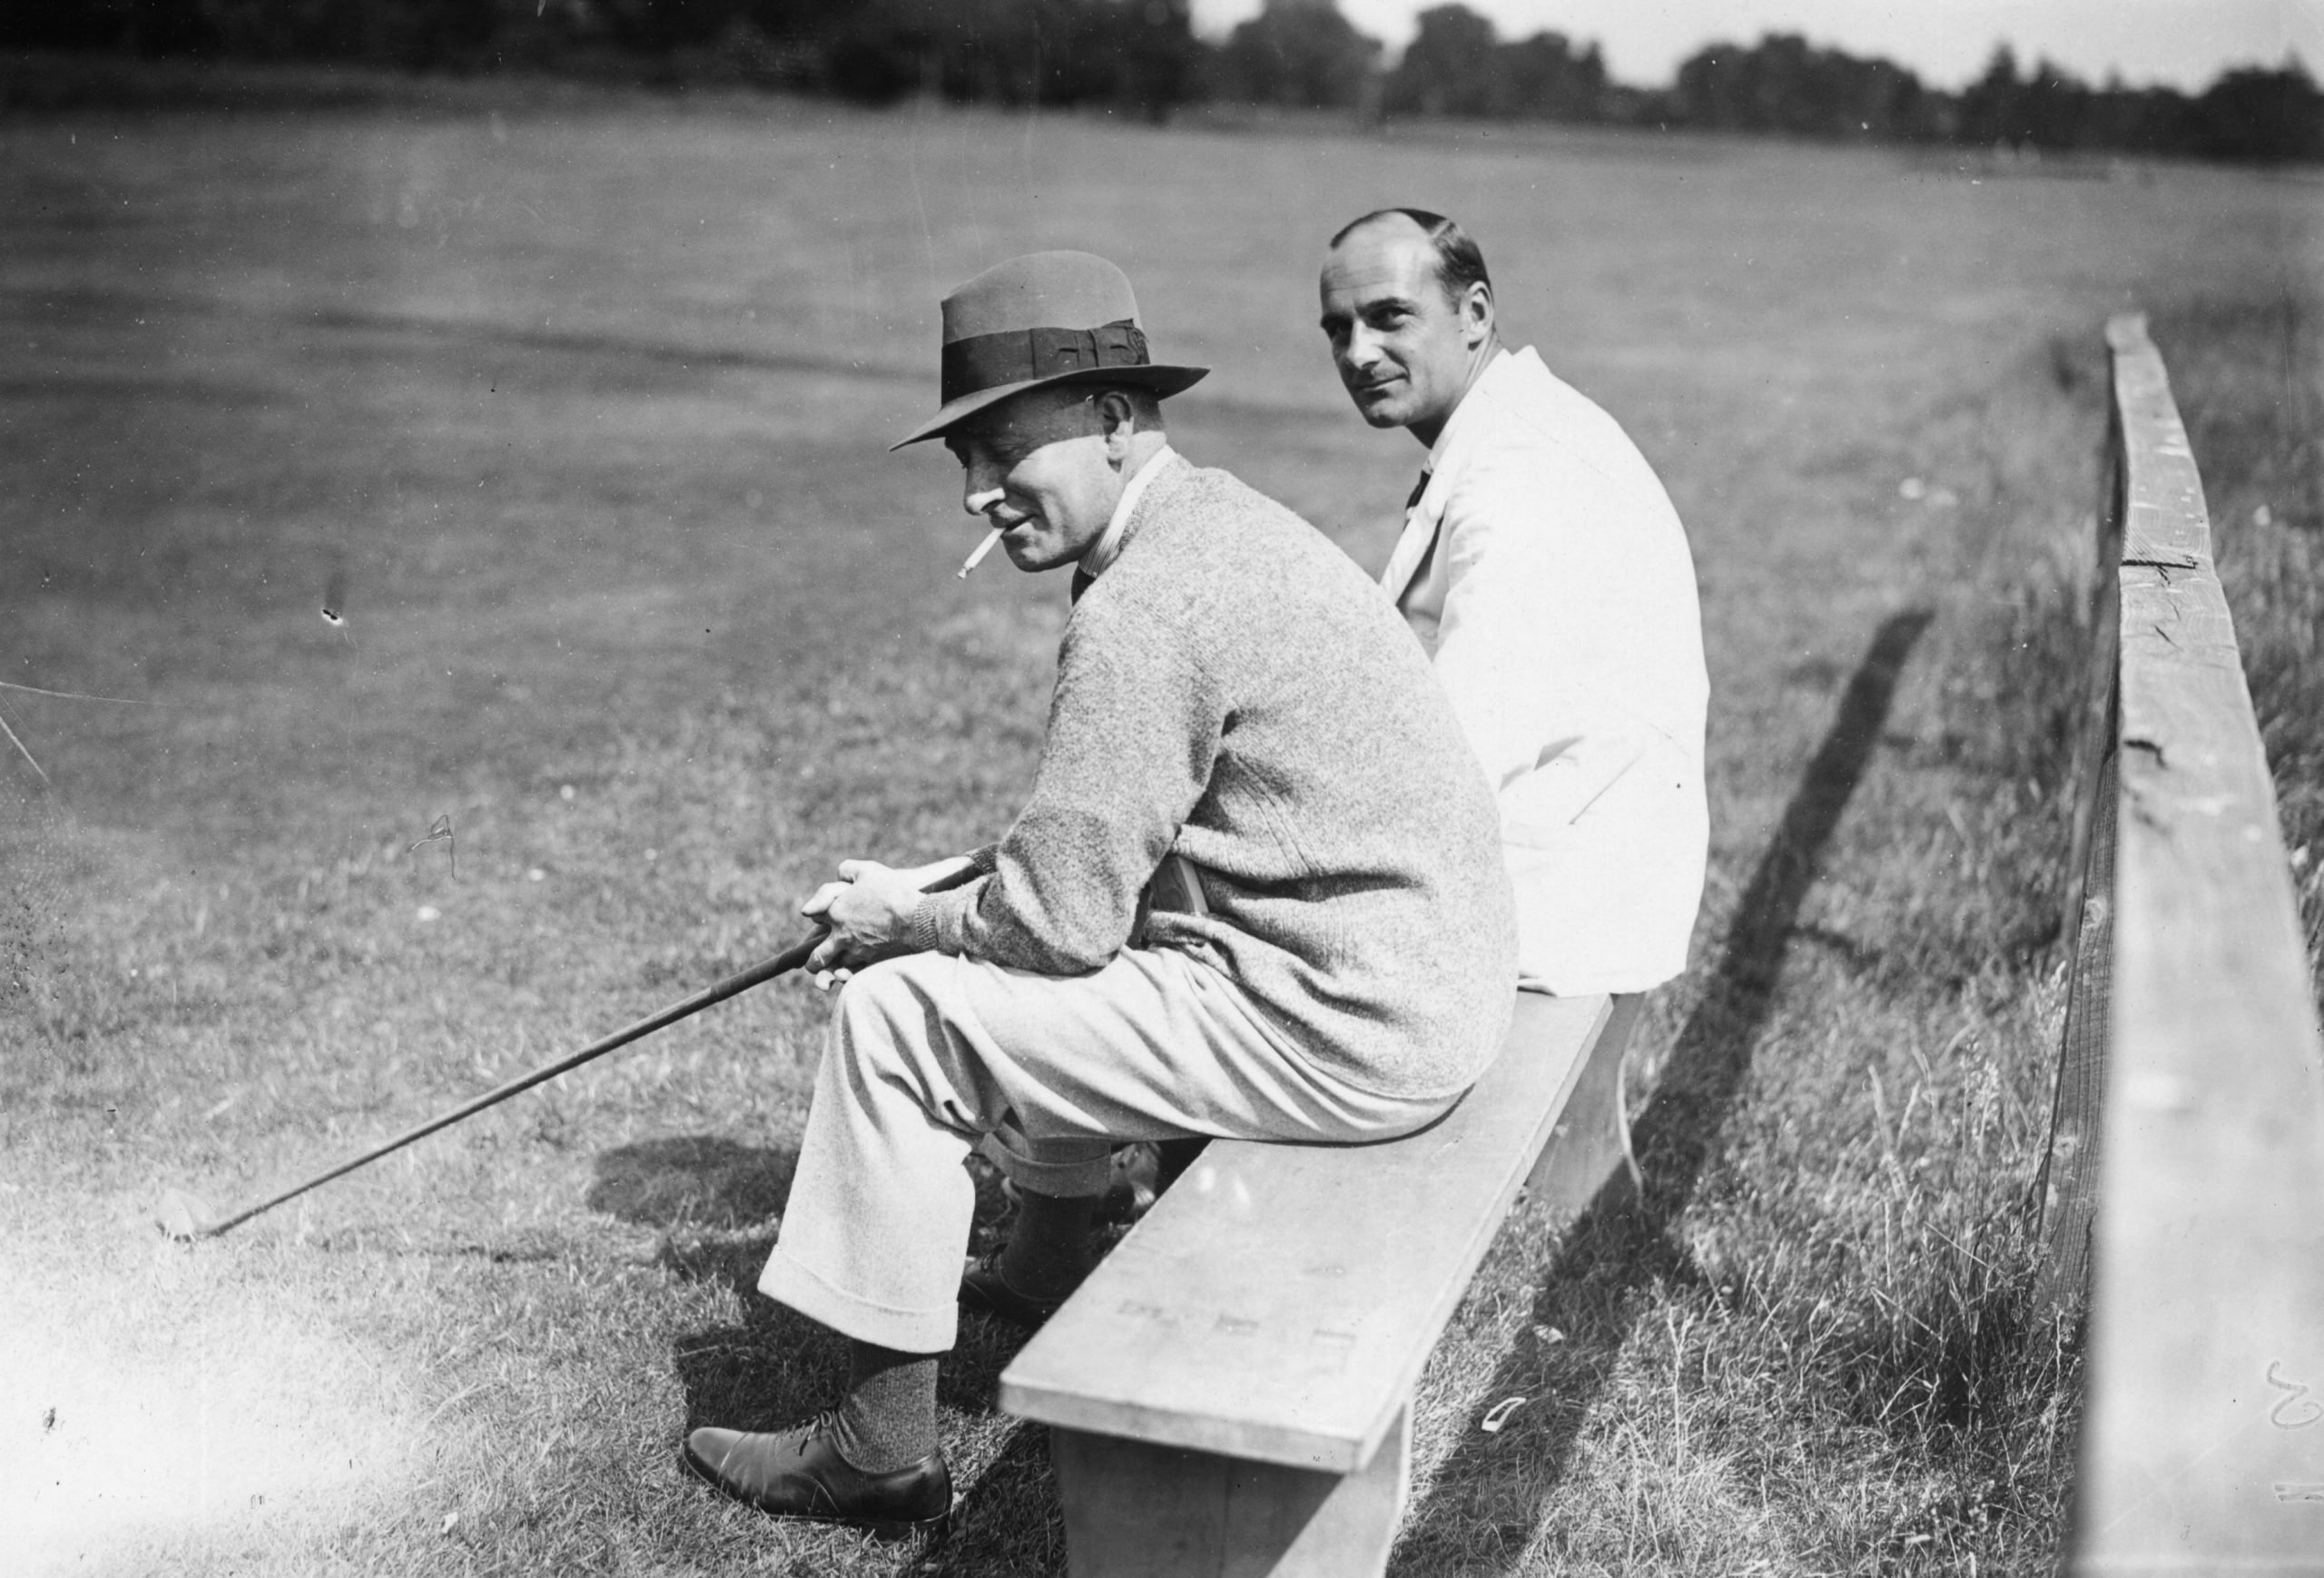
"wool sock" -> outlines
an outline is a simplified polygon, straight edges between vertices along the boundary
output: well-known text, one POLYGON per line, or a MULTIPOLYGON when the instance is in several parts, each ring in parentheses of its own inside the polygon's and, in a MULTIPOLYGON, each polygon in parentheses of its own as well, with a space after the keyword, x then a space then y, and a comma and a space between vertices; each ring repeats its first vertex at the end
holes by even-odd
POLYGON ((842 1459, 866 1474, 887 1474, 912 1465, 937 1450, 936 1401, 939 1364, 938 1356, 906 1353, 851 1339, 848 1396, 836 1415, 832 1439, 842 1459))
POLYGON ((1089 1269, 1088 1238, 1102 1195, 1051 1197, 1019 1186, 1018 1214, 998 1265, 1003 1280, 1016 1292, 1038 1299, 1060 1299, 1073 1292, 1089 1269))

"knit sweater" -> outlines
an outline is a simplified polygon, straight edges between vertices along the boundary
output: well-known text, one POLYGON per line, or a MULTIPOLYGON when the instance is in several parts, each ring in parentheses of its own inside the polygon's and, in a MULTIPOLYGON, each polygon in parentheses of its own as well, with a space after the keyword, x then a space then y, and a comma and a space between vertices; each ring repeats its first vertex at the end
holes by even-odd
POLYGON ((1358 1088, 1390 1097, 1445 1097, 1469 1086, 1496 1053, 1514 1000, 1516 931, 1495 804, 1422 651, 1393 610, 1350 559, 1305 521, 1226 473, 1168 459, 1130 518, 1118 557, 1077 602, 1065 630, 1040 762, 1029 802, 991 854, 989 875, 920 902, 910 922, 914 944, 1056 976, 1099 970, 1128 944, 1142 889, 1174 850, 1199 869, 1208 913, 1155 912, 1144 945, 1189 950, 1223 970, 1300 1054, 1358 1088))

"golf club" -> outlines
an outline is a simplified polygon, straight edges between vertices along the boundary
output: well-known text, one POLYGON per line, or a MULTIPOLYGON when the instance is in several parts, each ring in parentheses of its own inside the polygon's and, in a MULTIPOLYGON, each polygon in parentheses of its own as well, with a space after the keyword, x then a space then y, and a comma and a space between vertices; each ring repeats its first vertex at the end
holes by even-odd
MULTIPOLYGON (((570 1054, 539 1067, 413 1128, 372 1149, 222 1219, 201 1198, 180 1188, 164 1190, 157 1206, 157 1226, 171 1238, 186 1241, 217 1237, 245 1221, 545 1081, 583 1065, 727 999, 803 966, 825 935, 820 931, 780 952, 570 1054)), ((958 886, 980 873, 971 866, 940 876, 923 891, 934 893, 958 886)))

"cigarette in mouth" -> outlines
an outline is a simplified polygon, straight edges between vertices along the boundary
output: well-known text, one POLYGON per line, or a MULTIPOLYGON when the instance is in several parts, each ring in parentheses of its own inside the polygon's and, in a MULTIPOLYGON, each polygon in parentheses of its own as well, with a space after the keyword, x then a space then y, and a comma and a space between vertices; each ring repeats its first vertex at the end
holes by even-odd
POLYGON ((1005 528, 995 527, 966 559, 956 575, 956 578, 965 579, 990 552, 1002 538, 1005 528))

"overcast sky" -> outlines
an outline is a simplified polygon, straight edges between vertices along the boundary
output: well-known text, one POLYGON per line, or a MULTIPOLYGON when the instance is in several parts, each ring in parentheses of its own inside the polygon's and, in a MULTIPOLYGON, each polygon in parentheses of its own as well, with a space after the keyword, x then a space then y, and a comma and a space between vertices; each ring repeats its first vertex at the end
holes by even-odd
MULTIPOLYGON (((1600 44, 1616 79, 1643 86, 1667 83, 1679 62, 1716 37, 1748 43, 1770 31, 1801 32, 1816 44, 1896 59, 1935 85, 1957 87, 1980 74, 1996 42, 2007 40, 2026 67, 2042 54, 2095 82, 2116 69, 2133 84, 2162 81, 2190 89, 2206 85, 2224 64, 2278 64, 2294 48, 2313 73, 2324 69, 2324 0, 1462 0, 1472 9, 1493 18, 1504 38, 1549 29, 1600 44)), ((1341 10, 1354 25, 1397 47, 1411 35, 1413 16, 1433 0, 1340 0, 1341 10)), ((1218 35, 1259 9, 1259 0, 1193 0, 1197 29, 1218 35)))

